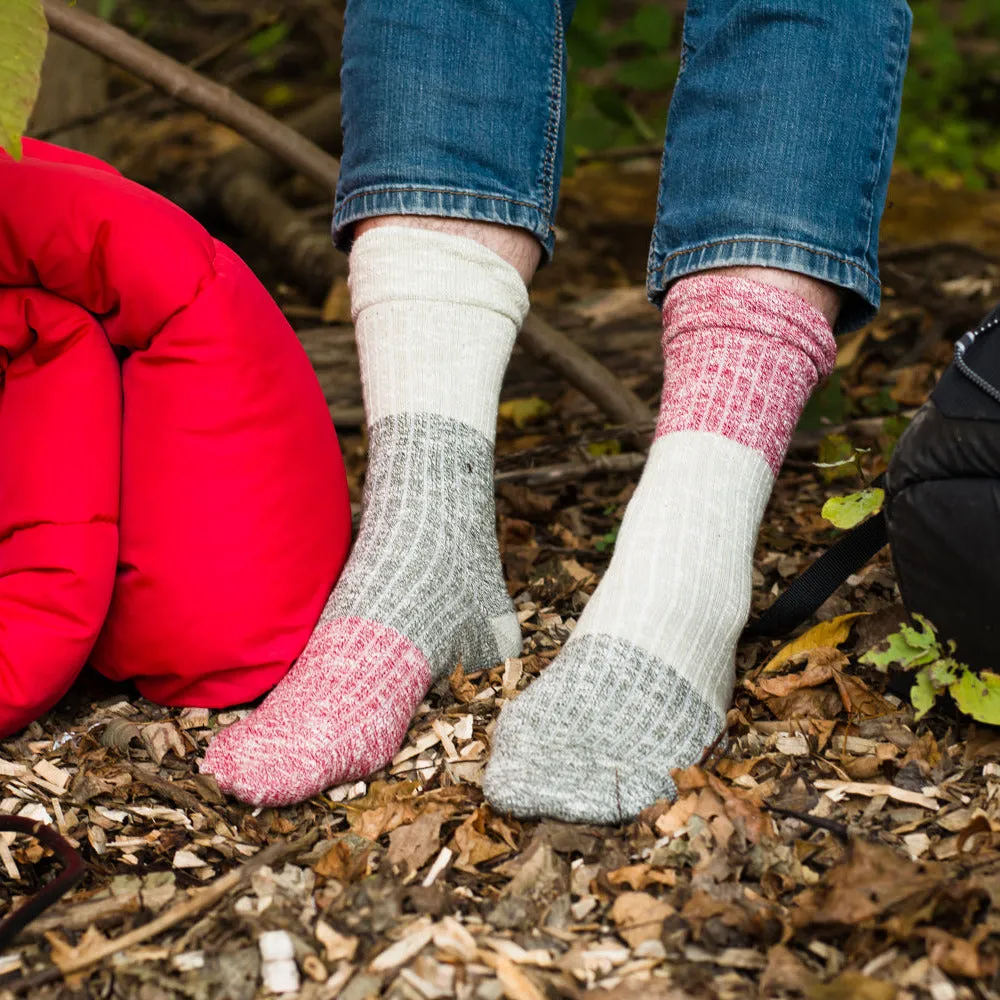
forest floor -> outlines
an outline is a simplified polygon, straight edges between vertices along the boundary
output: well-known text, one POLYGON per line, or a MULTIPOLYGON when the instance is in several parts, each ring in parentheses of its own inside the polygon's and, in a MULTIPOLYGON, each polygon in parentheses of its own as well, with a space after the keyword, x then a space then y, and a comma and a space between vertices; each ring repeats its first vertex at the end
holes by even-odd
MULTIPOLYGON (((634 822, 610 828, 512 820, 485 805, 480 786, 496 714, 556 656, 610 558, 622 511, 638 479, 641 457, 585 398, 518 350, 510 369, 498 431, 498 527, 506 573, 526 639, 522 655, 491 670, 441 681, 421 706, 403 747, 389 769, 289 809, 254 809, 225 798, 197 766, 212 733, 249 711, 164 710, 88 673, 57 708, 0 747, 0 810, 49 821, 83 854, 88 871, 80 886, 27 928, 0 960, 0 996, 244 999, 297 983, 301 998, 656 1000, 798 996, 814 1000, 1000 998, 1000 731, 971 723, 948 702, 922 719, 858 658, 896 628, 903 615, 887 551, 850 579, 820 610, 820 620, 859 615, 809 632, 790 661, 775 640, 741 643, 728 744, 677 777, 678 799, 657 803, 634 822), (616 469, 598 468, 600 456, 623 456, 616 469)), ((895 178, 883 232, 884 307, 871 325, 842 339, 837 372, 800 428, 765 517, 754 572, 754 609, 761 610, 839 534, 819 514, 825 499, 857 488, 853 479, 828 480, 816 464, 820 441, 836 431, 868 451, 866 475, 881 470, 906 413, 919 406, 950 359, 953 341, 1000 297, 1000 192, 943 191, 901 172, 895 178)), ((564 186, 558 258, 535 283, 535 309, 593 353, 655 409, 659 388, 659 323, 641 288, 659 164, 653 157, 583 166, 564 186)), ((304 340, 335 414, 358 408, 361 394, 341 286, 324 302, 274 270, 273 256, 193 198, 206 225, 236 246, 267 283, 304 340)), ((192 112, 168 108, 152 119, 141 106, 116 120, 122 136, 115 160, 132 176, 169 193, 196 190, 210 160, 233 145, 232 135, 192 112)), ((35 891, 59 866, 32 840, 0 837, 1 899, 10 905, 35 891)), ((355 503, 364 480, 365 440, 358 425, 338 427, 355 503)), ((323 228, 323 200, 291 179, 283 190, 323 228)))

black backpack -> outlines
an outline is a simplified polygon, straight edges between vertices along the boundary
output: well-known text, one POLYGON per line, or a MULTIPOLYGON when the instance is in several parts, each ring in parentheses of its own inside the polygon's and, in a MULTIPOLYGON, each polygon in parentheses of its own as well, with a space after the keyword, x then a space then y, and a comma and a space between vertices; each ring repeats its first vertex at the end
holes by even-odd
POLYGON ((883 511, 843 536, 748 627, 748 634, 769 637, 784 635, 809 618, 837 587, 889 543, 904 606, 911 613, 920 613, 932 622, 941 636, 957 642, 956 658, 975 668, 1000 669, 1000 305, 978 327, 959 338, 953 360, 900 439, 884 474, 877 483, 887 491, 883 511))

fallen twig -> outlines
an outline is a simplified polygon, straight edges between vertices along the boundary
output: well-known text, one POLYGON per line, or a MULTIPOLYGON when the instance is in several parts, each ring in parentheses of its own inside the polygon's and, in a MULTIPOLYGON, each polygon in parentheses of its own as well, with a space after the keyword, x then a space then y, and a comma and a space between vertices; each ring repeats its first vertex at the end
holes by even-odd
POLYGON ((69 842, 49 826, 39 821, 20 816, 0 816, 0 831, 19 833, 37 838, 41 843, 52 850, 63 864, 64 870, 54 879, 32 896, 0 923, 0 950, 4 950, 26 925, 59 899, 82 879, 86 871, 84 861, 69 842))
POLYGON ((241 884, 256 870, 302 852, 312 846, 318 838, 319 830, 315 829, 302 837, 291 841, 284 841, 265 848, 239 868, 229 872, 146 924, 125 934, 90 947, 81 955, 63 958, 57 968, 43 970, 39 973, 6 985, 6 989, 16 993, 24 992, 55 978, 60 974, 67 976, 83 971, 118 953, 142 943, 212 906, 241 884))
POLYGON ((43 9, 53 32, 67 38, 125 68, 139 77, 164 89, 172 96, 199 109, 211 117, 230 126, 331 191, 335 189, 340 163, 294 130, 229 89, 209 79, 99 18, 67 5, 60 0, 43 0, 43 9))
POLYGON ((866 437, 874 437, 881 433, 888 416, 910 418, 916 414, 918 408, 910 408, 895 414, 882 416, 861 418, 834 425, 830 425, 814 429, 797 431, 793 434, 787 454, 801 454, 807 452, 814 452, 825 438, 833 434, 856 435, 866 437))
POLYGON ((645 454, 637 452, 627 452, 621 454, 596 457, 586 461, 565 463, 499 472, 495 476, 495 483, 518 481, 530 485, 549 485, 562 482, 586 478, 592 475, 610 472, 629 472, 642 468, 646 460, 645 454))
POLYGON ((764 802, 764 808, 775 814, 795 819, 806 825, 832 833, 844 840, 845 842, 849 840, 849 832, 847 826, 836 821, 781 807, 764 802))
MULTIPOLYGON (((105 103, 97 109, 75 115, 34 135, 38 140, 47 140, 58 134, 72 129, 97 123, 109 115, 126 110, 157 92, 157 88, 148 84, 144 84, 105 103)), ((186 65, 192 70, 196 70, 228 52, 260 29, 261 21, 254 17, 245 27, 189 61, 186 65)))

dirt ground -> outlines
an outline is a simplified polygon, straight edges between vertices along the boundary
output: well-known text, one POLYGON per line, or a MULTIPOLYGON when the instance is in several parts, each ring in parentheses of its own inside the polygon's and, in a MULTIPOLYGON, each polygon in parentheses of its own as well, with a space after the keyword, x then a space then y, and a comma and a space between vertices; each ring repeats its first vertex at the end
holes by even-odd
MULTIPOLYGON (((1000 731, 972 723, 947 702, 916 723, 912 707, 858 658, 896 628, 903 615, 887 551, 842 585, 789 658, 782 641, 748 640, 738 648, 738 687, 726 741, 677 777, 678 800, 658 802, 635 822, 610 828, 514 820, 491 811, 479 788, 497 713, 557 655, 611 556, 618 523, 639 476, 642 454, 580 394, 518 350, 508 376, 498 428, 498 528, 506 573, 525 636, 524 653, 492 670, 438 682, 421 708, 391 768, 290 809, 254 809, 224 798, 196 765, 214 731, 249 711, 165 710, 87 673, 58 708, 0 747, 0 810, 50 822, 84 856, 86 878, 0 955, 0 996, 239 1000, 285 991, 306 998, 653 1000, 804 997, 810 1000, 944 1000, 1000 996, 1000 731)), ((909 412, 921 404, 950 358, 953 341, 1000 298, 1000 192, 944 191, 901 172, 894 179, 882 237, 884 304, 873 324, 841 340, 838 369, 800 426, 765 519, 754 571, 754 609, 761 610, 838 535, 819 513, 826 498, 856 489, 856 479, 831 480, 816 464, 821 440, 836 432, 866 449, 865 474, 880 472, 909 412)), ((641 287, 659 163, 653 155, 583 166, 564 186, 557 260, 536 281, 534 309, 593 353, 653 407, 659 395, 659 326, 641 287)), ((272 250, 235 229, 201 189, 212 162, 238 141, 229 131, 154 95, 115 115, 115 160, 129 175, 177 198, 248 258, 298 329, 336 416, 355 503, 365 474, 365 441, 355 415, 361 399, 341 280, 323 297, 279 271, 272 250)), ((0 906, 14 906, 54 876, 60 865, 35 840, 0 834, 0 906)), ((322 231, 330 208, 322 193, 294 178, 279 182, 284 196, 322 231)), ((260 98, 260 89, 235 56, 218 71, 260 98)), ((293 81, 302 104, 320 96, 321 83, 293 81)))

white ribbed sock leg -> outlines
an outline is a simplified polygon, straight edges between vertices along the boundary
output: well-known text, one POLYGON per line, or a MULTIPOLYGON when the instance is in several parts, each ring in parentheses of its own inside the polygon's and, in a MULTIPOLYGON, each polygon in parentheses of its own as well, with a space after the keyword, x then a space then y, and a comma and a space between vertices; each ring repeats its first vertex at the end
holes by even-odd
POLYGON ((276 805, 302 800, 333 784, 362 777, 386 764, 400 747, 413 712, 435 678, 448 674, 459 660, 470 670, 489 666, 520 651, 520 631, 503 581, 496 539, 493 488, 493 450, 499 389, 516 333, 528 305, 525 286, 515 269, 478 243, 456 236, 404 227, 383 227, 359 237, 352 252, 350 282, 369 428, 369 458, 361 529, 353 551, 307 647, 288 675, 251 716, 216 736, 203 764, 225 790, 249 802, 276 805))

